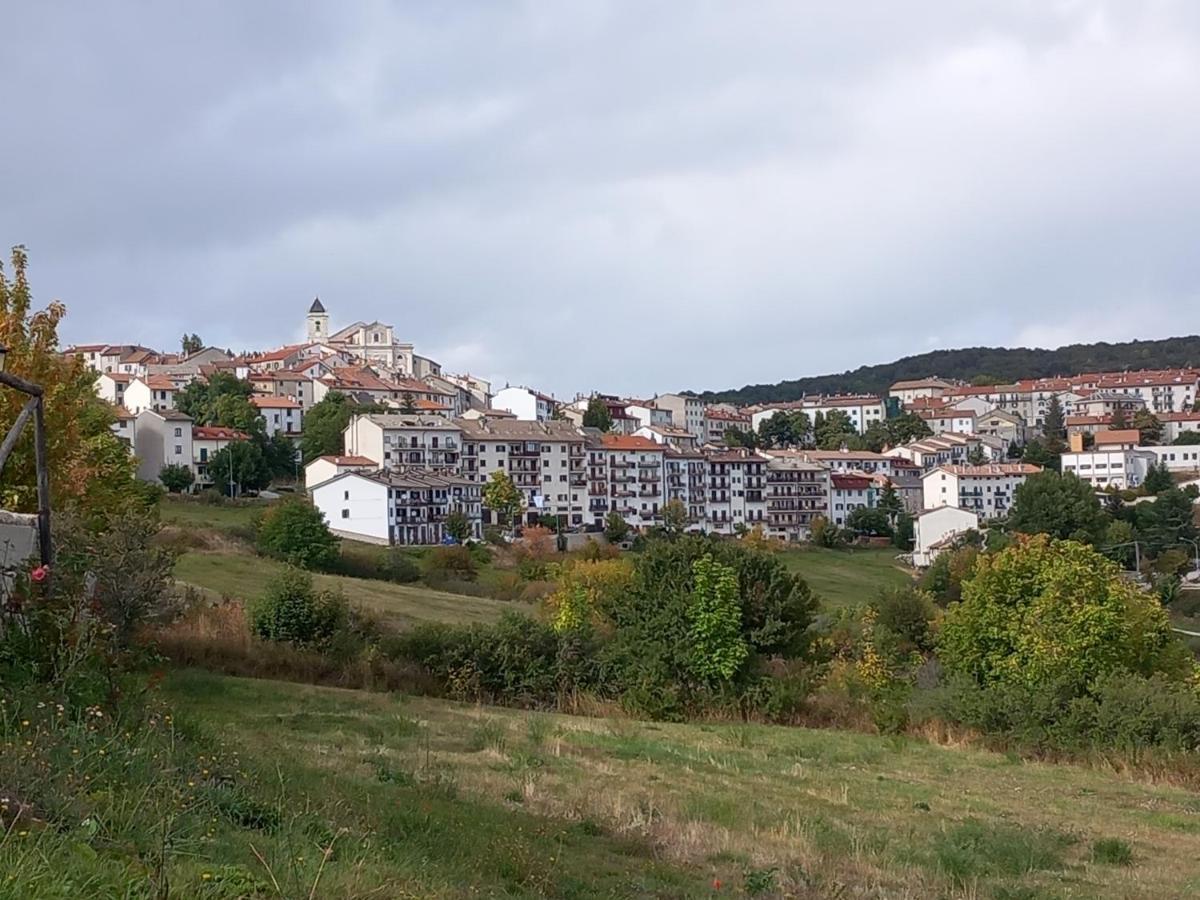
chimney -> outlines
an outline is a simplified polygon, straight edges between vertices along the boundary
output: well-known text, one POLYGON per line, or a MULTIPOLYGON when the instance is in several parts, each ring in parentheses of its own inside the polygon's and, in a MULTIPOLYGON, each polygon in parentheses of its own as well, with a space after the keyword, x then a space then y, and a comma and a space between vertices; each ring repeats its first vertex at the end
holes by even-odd
POLYGON ((1083 432, 1077 432, 1069 435, 1068 437, 1070 452, 1077 453, 1083 452, 1083 432))

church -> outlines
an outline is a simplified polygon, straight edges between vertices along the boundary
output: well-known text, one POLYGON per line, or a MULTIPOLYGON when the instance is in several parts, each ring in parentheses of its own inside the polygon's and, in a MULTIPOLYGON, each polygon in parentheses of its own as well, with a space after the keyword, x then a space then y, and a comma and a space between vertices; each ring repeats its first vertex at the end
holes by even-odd
POLYGON ((323 344, 336 351, 369 365, 378 366, 403 375, 420 378, 441 373, 441 366, 432 360, 415 354, 412 343, 400 342, 395 339, 393 326, 376 321, 368 323, 359 321, 331 333, 329 315, 319 298, 315 298, 308 310, 306 321, 307 340, 311 343, 323 344))

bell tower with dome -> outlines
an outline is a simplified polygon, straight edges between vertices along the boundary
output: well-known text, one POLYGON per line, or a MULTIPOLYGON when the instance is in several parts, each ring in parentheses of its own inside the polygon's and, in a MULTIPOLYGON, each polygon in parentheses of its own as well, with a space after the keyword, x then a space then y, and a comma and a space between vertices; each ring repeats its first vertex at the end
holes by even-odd
POLYGON ((310 342, 327 340, 329 333, 329 317, 319 298, 314 298, 307 314, 307 338, 310 342))

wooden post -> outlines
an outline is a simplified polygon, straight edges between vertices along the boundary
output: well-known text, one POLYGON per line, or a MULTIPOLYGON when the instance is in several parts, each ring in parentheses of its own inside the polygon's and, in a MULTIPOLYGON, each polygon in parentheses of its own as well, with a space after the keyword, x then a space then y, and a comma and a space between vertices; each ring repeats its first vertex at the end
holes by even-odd
POLYGON ((29 400, 22 409, 10 430, 0 445, 0 472, 2 472, 8 457, 14 448, 25 426, 35 410, 38 400, 35 396, 29 400))
POLYGON ((35 457, 37 472, 37 484, 38 504, 37 521, 41 565, 49 566, 52 558, 51 545, 51 504, 47 447, 44 420, 44 397, 39 394, 35 399, 36 404, 34 412, 35 442, 35 457))

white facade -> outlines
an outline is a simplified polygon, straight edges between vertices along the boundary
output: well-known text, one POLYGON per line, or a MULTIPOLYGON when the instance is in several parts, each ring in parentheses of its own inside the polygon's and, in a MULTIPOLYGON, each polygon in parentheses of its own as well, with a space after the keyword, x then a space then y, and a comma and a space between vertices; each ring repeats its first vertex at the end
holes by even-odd
POLYGON ((594 524, 603 525, 605 517, 612 511, 618 512, 631 527, 644 528, 661 522, 661 511, 667 500, 665 484, 665 460, 666 448, 647 439, 628 435, 606 434, 588 448, 589 513, 594 524))
POLYGON ((184 414, 169 410, 159 411, 148 409, 138 413, 134 428, 135 432, 134 450, 138 461, 138 477, 143 481, 157 482, 162 468, 167 465, 182 465, 194 471, 192 439, 192 420, 184 414))
POLYGON ((439 417, 396 414, 370 414, 353 416, 343 434, 343 449, 346 454, 367 457, 381 467, 414 466, 444 469, 457 469, 463 444, 461 429, 451 421, 439 417))
POLYGON ((1135 451, 1151 455, 1155 464, 1165 464, 1168 470, 1175 472, 1200 473, 1200 445, 1166 445, 1162 446, 1139 446, 1135 451))
POLYGON ((252 396, 249 401, 258 411, 265 424, 267 434, 292 436, 300 434, 303 428, 303 409, 300 403, 287 397, 277 397, 252 396))
POLYGON ((751 529, 758 524, 766 528, 767 522, 766 478, 767 458, 745 450, 731 450, 709 454, 707 458, 708 492, 707 509, 708 529, 716 533, 731 534, 741 525, 751 529))
POLYGON ((913 564, 918 567, 927 567, 936 559, 937 555, 951 543, 953 539, 969 531, 978 529, 980 520, 974 512, 949 506, 945 506, 924 512, 914 518, 914 537, 913 564))
POLYGON ((552 420, 555 404, 552 398, 526 387, 510 386, 497 391, 492 399, 491 405, 495 408, 512 412, 518 420, 543 422, 552 420))
POLYGON ((947 506, 969 510, 977 514, 981 520, 1004 516, 1011 510, 1014 492, 1030 475, 1041 471, 1040 467, 1022 463, 975 465, 943 465, 924 474, 922 482, 924 505, 927 510, 947 506))
POLYGON ((1118 489, 1135 488, 1142 485, 1149 467, 1155 463, 1155 454, 1135 449, 1115 448, 1089 451, 1064 453, 1061 457, 1061 472, 1071 473, 1100 489, 1114 487, 1118 489))
POLYGON ((700 441, 705 440, 705 405, 702 401, 695 397, 679 394, 668 393, 657 395, 654 399, 654 403, 658 408, 668 410, 671 415, 672 424, 676 427, 684 429, 691 433, 700 441))
POLYGON ((365 457, 357 456, 330 455, 316 458, 305 466, 305 485, 309 489, 346 472, 355 472, 370 471, 378 468, 378 464, 365 457))
POLYGON ((871 477, 848 473, 832 473, 829 477, 829 494, 828 519, 839 527, 845 527, 850 514, 858 508, 874 508, 878 498, 878 491, 871 477))

